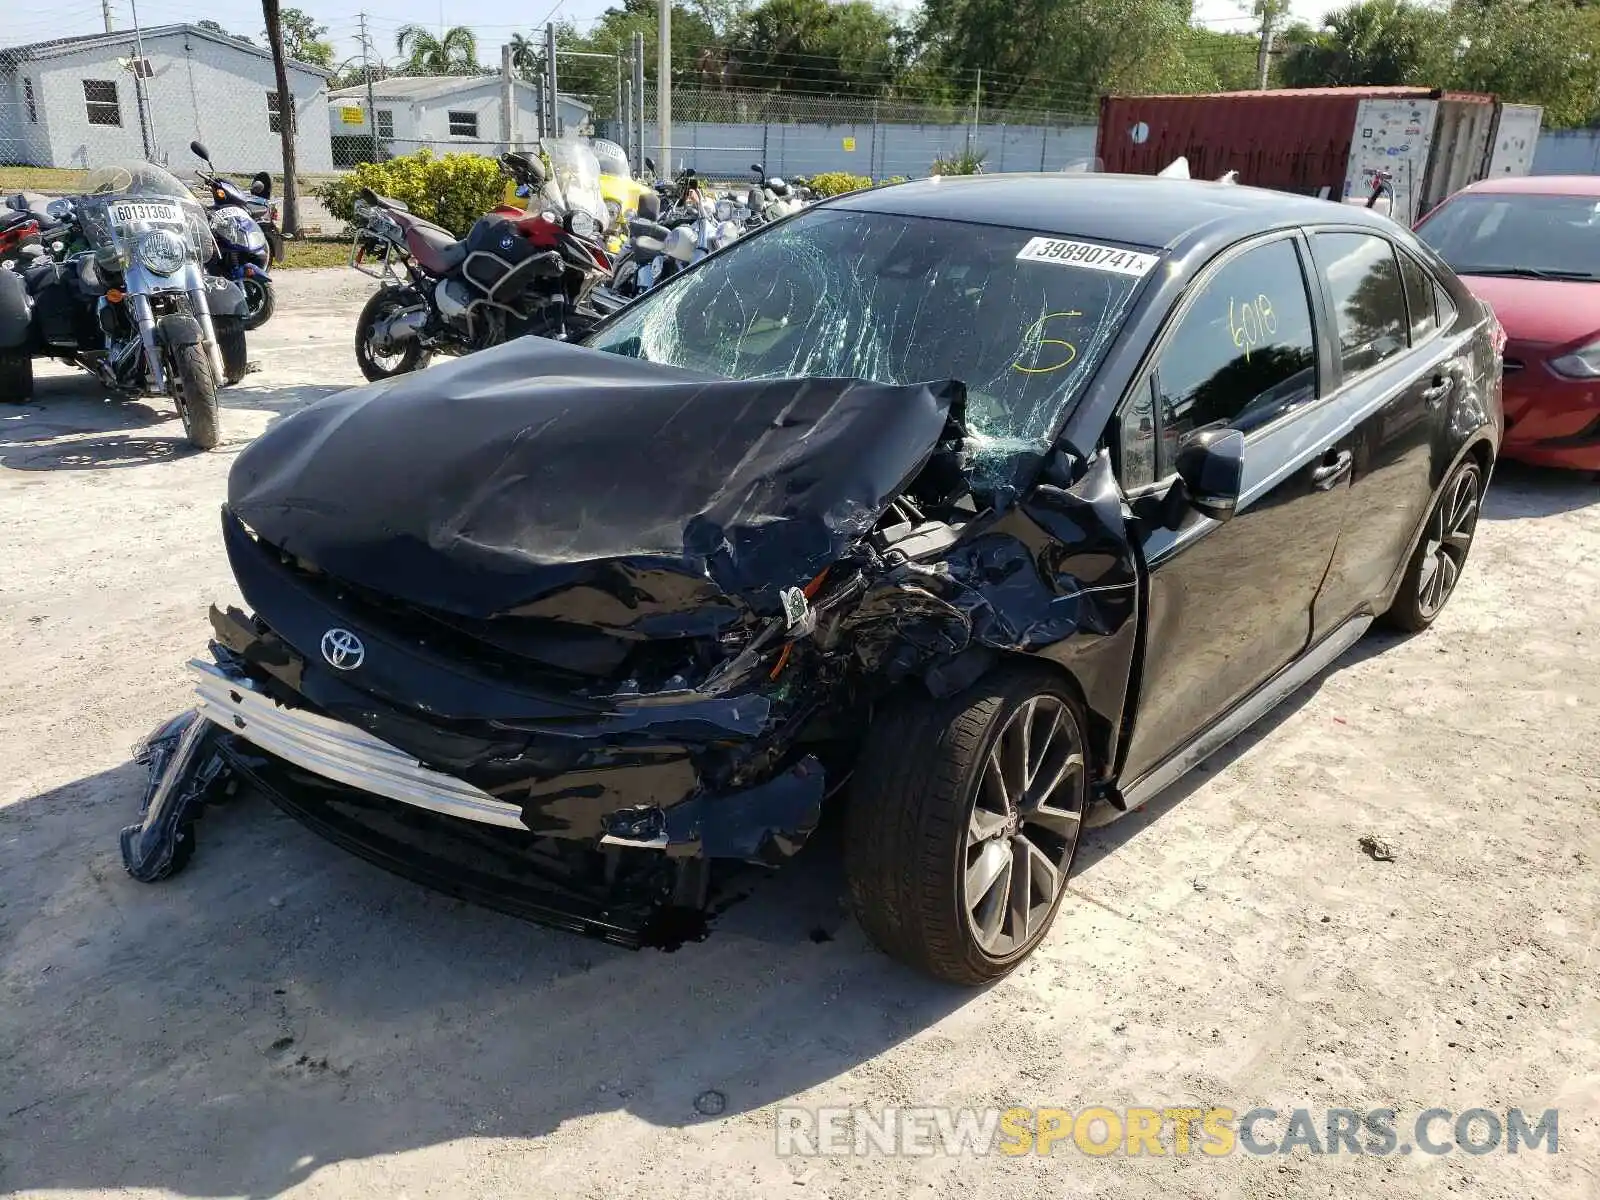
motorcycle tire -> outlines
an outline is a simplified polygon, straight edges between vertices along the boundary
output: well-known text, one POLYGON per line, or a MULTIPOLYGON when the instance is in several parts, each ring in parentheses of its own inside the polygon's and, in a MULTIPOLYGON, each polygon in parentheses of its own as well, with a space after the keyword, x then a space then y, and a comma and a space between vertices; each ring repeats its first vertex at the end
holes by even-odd
POLYGON ((357 363, 364 377, 371 383, 423 369, 431 359, 431 354, 416 340, 409 341, 399 354, 385 357, 395 359, 393 365, 379 361, 374 354, 370 343, 374 328, 388 310, 398 307, 410 307, 403 291, 387 287, 373 294, 366 303, 358 319, 354 338, 357 363))
POLYGON ((32 399, 34 388, 34 379, 31 355, 24 351, 0 351, 0 403, 26 404, 32 399))
POLYGON ((216 335, 224 366, 224 385, 231 386, 238 383, 248 372, 246 330, 252 327, 244 320, 237 317, 219 317, 213 318, 216 335))
POLYGON ((205 346, 201 344, 171 346, 167 353, 169 382, 189 441, 200 450, 211 450, 221 442, 220 411, 217 396, 217 385, 205 346))
POLYGON ((265 324, 275 312, 275 291, 270 283, 252 278, 247 278, 242 281, 241 286, 245 296, 248 314, 244 320, 244 330, 254 330, 265 324))

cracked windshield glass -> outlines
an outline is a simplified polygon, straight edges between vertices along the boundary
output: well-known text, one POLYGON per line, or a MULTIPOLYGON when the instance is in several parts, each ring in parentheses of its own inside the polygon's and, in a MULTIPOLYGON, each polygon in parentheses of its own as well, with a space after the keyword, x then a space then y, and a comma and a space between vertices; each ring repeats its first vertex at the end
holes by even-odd
POLYGON ((1019 452, 1042 451, 1116 331, 1134 289, 1156 261, 1153 255, 1008 228, 870 213, 821 211, 799 217, 737 246, 633 305, 590 341, 598 349, 730 378, 855 377, 894 385, 958 379, 968 388, 967 421, 975 475, 998 482, 1019 452))

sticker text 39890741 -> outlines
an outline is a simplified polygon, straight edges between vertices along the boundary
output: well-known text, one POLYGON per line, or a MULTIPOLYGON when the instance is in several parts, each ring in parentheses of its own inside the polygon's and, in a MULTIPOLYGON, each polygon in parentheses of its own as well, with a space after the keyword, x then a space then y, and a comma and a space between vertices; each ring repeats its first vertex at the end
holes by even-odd
POLYGON ((1059 238, 1035 237, 1028 241, 1016 257, 1018 261, 1034 261, 1140 277, 1146 275, 1159 261, 1158 256, 1099 244, 1059 238))

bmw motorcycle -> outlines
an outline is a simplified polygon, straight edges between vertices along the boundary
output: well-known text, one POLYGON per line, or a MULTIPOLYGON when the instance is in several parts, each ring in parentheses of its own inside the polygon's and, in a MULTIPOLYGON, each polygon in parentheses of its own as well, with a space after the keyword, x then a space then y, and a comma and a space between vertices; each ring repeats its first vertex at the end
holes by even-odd
MULTIPOLYGON (((275 308, 275 298, 269 268, 272 252, 265 230, 255 214, 259 213, 262 220, 271 221, 269 203, 265 198, 247 197, 237 186, 217 174, 206 148, 200 141, 191 141, 190 150, 206 164, 206 171, 197 172, 197 177, 211 198, 210 227, 218 252, 217 257, 206 264, 208 272, 235 281, 244 293, 248 309, 246 330, 258 328, 269 320, 275 308)), ((253 186, 260 187, 260 175, 253 186)))
POLYGON ((358 318, 354 341, 358 367, 370 382, 422 369, 435 353, 465 355, 527 334, 562 339, 584 335, 601 316, 588 302, 597 284, 611 276, 611 263, 598 242, 606 217, 595 154, 575 139, 545 145, 549 171, 540 161, 514 152, 503 156, 500 163, 529 201, 526 209, 504 204, 477 220, 464 239, 412 214, 405 203, 364 190, 355 208, 361 223, 352 242, 351 266, 383 281, 358 318))
POLYGON ((33 396, 33 358, 54 358, 91 372, 111 391, 130 396, 164 395, 174 400, 190 442, 201 449, 213 449, 221 439, 218 389, 237 382, 247 372, 244 295, 234 282, 208 277, 202 268, 216 253, 205 214, 184 185, 158 165, 132 162, 91 171, 83 195, 50 203, 50 216, 71 229, 71 244, 87 247, 46 259, 21 272, 0 270, 0 399, 25 402, 33 396))

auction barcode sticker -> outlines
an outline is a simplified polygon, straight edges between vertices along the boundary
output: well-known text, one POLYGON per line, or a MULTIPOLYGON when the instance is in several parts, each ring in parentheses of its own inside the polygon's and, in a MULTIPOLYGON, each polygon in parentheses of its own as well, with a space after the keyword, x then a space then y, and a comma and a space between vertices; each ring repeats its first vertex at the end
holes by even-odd
POLYGON ((1019 261, 1047 262, 1139 277, 1146 275, 1160 261, 1158 256, 1114 247, 1078 241, 1044 237, 1035 237, 1030 240, 1016 256, 1019 261))

